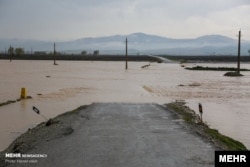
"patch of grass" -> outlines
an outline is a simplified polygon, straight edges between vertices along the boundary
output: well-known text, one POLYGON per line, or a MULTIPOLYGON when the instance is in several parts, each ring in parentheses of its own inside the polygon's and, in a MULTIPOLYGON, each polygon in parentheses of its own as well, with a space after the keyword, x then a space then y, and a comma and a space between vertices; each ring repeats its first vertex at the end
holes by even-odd
POLYGON ((218 130, 214 129, 207 128, 206 130, 205 128, 205 132, 209 135, 225 144, 228 148, 230 150, 235 150, 240 151, 247 150, 247 149, 242 143, 231 138, 227 136, 223 135, 218 132, 218 130))
POLYGON ((175 101, 177 102, 167 104, 167 107, 171 109, 181 115, 182 119, 186 121, 186 122, 190 124, 194 123, 194 121, 193 121, 195 113, 193 112, 185 105, 186 103, 182 101, 175 101))
MULTIPOLYGON (((0 103, 0 107, 3 106, 11 104, 18 102, 22 100, 23 99, 19 98, 15 100, 9 100, 5 102, 0 103)), ((27 96, 26 100, 27 99, 32 99, 32 97, 31 96, 27 96)))
POLYGON ((228 72, 224 74, 224 76, 233 77, 239 77, 243 76, 243 75, 237 72, 228 72))
POLYGON ((17 101, 12 100, 8 100, 8 101, 1 103, 0 102, 0 107, 3 106, 17 102, 17 101))
MULTIPOLYGON (((237 71, 237 68, 225 67, 208 67, 197 66, 193 67, 188 67, 184 69, 191 70, 197 70, 212 71, 237 71)), ((240 71, 250 71, 249 69, 240 69, 240 71)))
POLYGON ((199 116, 192 110, 188 107, 187 107, 185 102, 183 101, 177 101, 170 103, 166 104, 166 106, 176 113, 181 116, 183 120, 184 120, 189 124, 195 128, 192 129, 197 129, 197 125, 198 127, 197 133, 204 137, 208 138, 212 138, 210 139, 215 145, 219 145, 222 149, 227 150, 236 150, 234 151, 243 150, 247 150, 247 148, 242 143, 231 138, 222 134, 220 134, 218 130, 209 128, 209 127, 206 123, 202 122, 201 121, 199 116))

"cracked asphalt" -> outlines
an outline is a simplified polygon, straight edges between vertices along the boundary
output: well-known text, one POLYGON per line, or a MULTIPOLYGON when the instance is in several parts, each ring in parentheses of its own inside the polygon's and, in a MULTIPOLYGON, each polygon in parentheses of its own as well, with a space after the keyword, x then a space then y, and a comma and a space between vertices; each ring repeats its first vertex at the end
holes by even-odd
MULTIPOLYGON (((71 166, 78 167, 190 167, 201 167, 214 166, 214 156, 215 146, 198 135, 184 122, 174 113, 170 111, 165 107, 157 104, 138 104, 116 103, 94 103, 86 108, 81 109, 68 119, 66 115, 64 123, 73 128, 73 132, 69 135, 43 142, 27 152, 27 154, 47 154, 47 158, 43 158, 37 159, 37 163, 33 164, 29 163, 23 165, 24 166, 54 166, 67 167, 71 166)), ((16 166, 17 164, 10 164, 10 166, 16 166)), ((22 163, 17 165, 22 166, 22 163)))

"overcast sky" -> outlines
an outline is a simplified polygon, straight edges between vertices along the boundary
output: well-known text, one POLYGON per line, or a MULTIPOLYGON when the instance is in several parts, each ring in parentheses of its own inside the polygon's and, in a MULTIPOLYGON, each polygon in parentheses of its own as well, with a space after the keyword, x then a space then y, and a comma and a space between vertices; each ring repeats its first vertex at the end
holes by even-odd
POLYGON ((242 28, 243 39, 250 40, 250 0, 0 0, 0 38, 17 38, 64 41, 82 38, 83 37, 92 37, 114 35, 124 35, 136 32, 139 32, 173 38, 195 38, 199 36, 211 34, 219 34, 228 36, 236 39, 238 30, 242 28))

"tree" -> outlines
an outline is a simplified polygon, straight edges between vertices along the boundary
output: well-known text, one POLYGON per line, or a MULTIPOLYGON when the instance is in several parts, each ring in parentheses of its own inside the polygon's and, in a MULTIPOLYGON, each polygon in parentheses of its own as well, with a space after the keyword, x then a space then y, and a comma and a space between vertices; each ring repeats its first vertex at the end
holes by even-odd
POLYGON ((99 50, 95 50, 93 54, 96 56, 99 55, 99 50))
POLYGON ((87 51, 83 51, 82 50, 81 55, 87 55, 87 51))
POLYGON ((14 53, 14 49, 11 45, 8 50, 8 54, 13 55, 14 53))
POLYGON ((16 56, 17 55, 21 55, 24 54, 24 49, 22 48, 16 48, 15 51, 16 56))

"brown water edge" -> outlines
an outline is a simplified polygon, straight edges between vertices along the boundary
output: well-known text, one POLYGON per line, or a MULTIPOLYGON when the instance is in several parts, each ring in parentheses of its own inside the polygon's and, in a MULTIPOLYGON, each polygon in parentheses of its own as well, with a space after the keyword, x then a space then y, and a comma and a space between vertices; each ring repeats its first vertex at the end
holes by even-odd
MULTIPOLYGON (((152 63, 149 67, 142 69, 142 66, 148 64, 148 62, 129 62, 129 70, 124 70, 124 62, 74 62, 60 61, 58 66, 53 66, 51 61, 15 61, 11 62, 0 60, 0 75, 2 79, 0 83, 0 102, 19 98, 21 87, 26 87, 29 95, 34 98, 5 106, 0 107, 0 150, 5 148, 17 137, 28 129, 33 127, 45 120, 32 112, 32 106, 36 106, 47 118, 52 118, 60 114, 74 109, 80 106, 90 104, 94 102, 105 102, 154 103, 164 104, 176 100, 186 100, 191 108, 197 111, 199 101, 204 105, 204 119, 213 128, 217 129, 222 133, 243 142, 250 149, 250 128, 249 98, 250 92, 249 88, 250 84, 250 72, 244 72, 244 78, 231 78, 223 77, 224 72, 196 72, 184 70, 178 63, 164 64, 152 63)), ((208 66, 234 66, 234 64, 204 64, 208 66)), ((243 68, 249 68, 250 64, 243 64, 243 68)), ((198 64, 184 64, 187 66, 193 66, 198 64)))
MULTIPOLYGON (((198 101, 201 102, 203 106, 203 120, 208 124, 210 128, 214 128, 219 130, 220 133, 224 134, 244 143, 249 150, 249 147, 250 143, 248 137, 245 137, 250 135, 250 131, 249 126, 247 122, 249 121, 249 115, 248 110, 243 110, 244 103, 247 103, 247 101, 238 101, 237 105, 236 103, 236 99, 234 102, 234 100, 222 103, 219 102, 217 103, 202 100, 198 101)), ((198 114, 198 106, 197 101, 191 100, 187 100, 187 106, 188 106, 192 109, 198 114)))
POLYGON ((193 131, 194 131, 201 136, 207 139, 222 150, 226 150, 237 151, 247 150, 247 148, 242 143, 222 134, 217 131, 219 130, 209 128, 209 127, 206 122, 204 122, 201 114, 203 111, 202 107, 203 108, 201 104, 199 104, 199 111, 201 111, 202 112, 198 114, 193 110, 186 106, 186 102, 184 101, 177 101, 170 103, 166 104, 166 106, 176 113, 191 126, 193 131))

